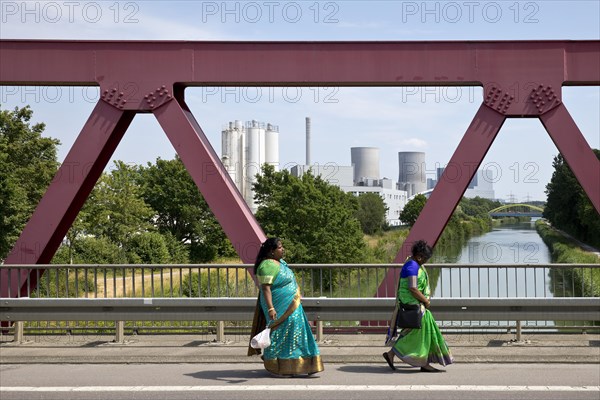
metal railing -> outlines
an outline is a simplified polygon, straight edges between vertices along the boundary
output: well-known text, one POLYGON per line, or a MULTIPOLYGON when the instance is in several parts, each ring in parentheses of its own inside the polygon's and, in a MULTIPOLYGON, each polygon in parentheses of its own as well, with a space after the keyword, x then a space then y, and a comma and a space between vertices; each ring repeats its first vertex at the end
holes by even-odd
MULTIPOLYGON (((13 322, 28 321, 111 321, 118 337, 124 326, 122 321, 217 321, 218 332, 222 332, 226 322, 249 321, 256 303, 257 288, 246 264, 228 265, 203 264, 199 265, 4 265, 0 267, 8 288, 27 286, 22 295, 14 290, 5 298, 0 299, 0 320, 13 322)), ((558 321, 577 321, 565 324, 585 330, 600 320, 600 306, 598 265, 583 264, 482 265, 432 264, 427 266, 434 295, 432 303, 435 316, 443 329, 480 326, 509 328, 513 326, 520 332, 522 320, 534 322, 536 327, 556 329, 558 321)), ((348 321, 356 328, 358 321, 386 321, 393 309, 395 293, 386 293, 386 298, 373 298, 379 285, 391 268, 398 277, 401 266, 397 264, 321 265, 291 264, 303 293, 303 305, 310 320, 318 322, 317 335, 325 322, 348 321)))
MULTIPOLYGON (((6 272, 0 276, 0 286, 3 278, 7 280, 8 297, 73 298, 176 297, 252 297, 257 295, 257 287, 250 273, 251 264, 187 264, 175 265, 153 264, 137 265, 127 264, 99 265, 54 264, 50 265, 1 265, 0 270, 6 272), (14 287, 27 287, 23 293, 17 292, 14 287)), ((482 264, 427 264, 434 297, 469 297, 496 298, 519 297, 600 297, 600 276, 595 276, 593 269, 600 269, 600 264, 532 264, 510 265, 482 264)), ((402 266, 398 264, 291 264, 305 297, 352 298, 368 298, 373 296, 389 269, 393 269, 397 278, 402 266)), ((395 293, 386 293, 384 297, 395 297, 395 293)))

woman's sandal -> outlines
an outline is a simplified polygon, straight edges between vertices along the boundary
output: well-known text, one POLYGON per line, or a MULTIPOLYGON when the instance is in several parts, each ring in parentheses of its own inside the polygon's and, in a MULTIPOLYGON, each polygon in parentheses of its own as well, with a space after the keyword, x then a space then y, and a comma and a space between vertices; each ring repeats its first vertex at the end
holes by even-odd
POLYGON ((396 369, 393 363, 392 358, 391 360, 387 352, 384 352, 382 355, 384 359, 385 359, 389 366, 392 370, 396 370, 396 369))

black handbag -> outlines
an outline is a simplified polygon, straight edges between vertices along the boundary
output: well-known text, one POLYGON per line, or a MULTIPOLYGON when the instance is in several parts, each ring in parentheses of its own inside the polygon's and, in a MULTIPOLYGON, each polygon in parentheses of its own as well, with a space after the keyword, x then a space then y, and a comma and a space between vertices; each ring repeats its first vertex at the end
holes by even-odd
POLYGON ((399 306, 396 321, 396 326, 399 328, 412 328, 421 329, 421 321, 423 314, 421 313, 421 309, 420 305, 406 304, 400 303, 399 306))

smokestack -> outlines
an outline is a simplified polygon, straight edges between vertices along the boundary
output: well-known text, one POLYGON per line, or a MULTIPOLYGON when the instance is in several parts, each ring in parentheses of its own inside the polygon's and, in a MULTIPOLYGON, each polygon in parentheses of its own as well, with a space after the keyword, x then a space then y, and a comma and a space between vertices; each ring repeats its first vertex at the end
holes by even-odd
POLYGON ((311 121, 310 117, 306 117, 306 165, 309 166, 311 165, 310 149, 310 145, 311 125, 311 121))

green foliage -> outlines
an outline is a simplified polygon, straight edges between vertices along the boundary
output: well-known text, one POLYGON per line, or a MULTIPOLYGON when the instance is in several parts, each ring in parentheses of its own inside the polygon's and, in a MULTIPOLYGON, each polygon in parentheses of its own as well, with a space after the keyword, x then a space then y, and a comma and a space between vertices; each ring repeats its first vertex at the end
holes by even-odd
POLYGON ((435 255, 436 262, 455 262, 459 255, 460 250, 462 246, 470 237, 490 231, 492 228, 492 220, 487 212, 499 206, 501 203, 477 197, 472 199, 466 198, 462 199, 449 220, 436 245, 436 249, 444 249, 443 253, 447 255, 444 259, 437 259, 435 255))
POLYGON ((363 193, 358 198, 359 208, 356 213, 356 217, 360 223, 363 233, 371 235, 372 234, 380 232, 386 227, 386 216, 387 208, 381 196, 376 193, 363 193))
MULTIPOLYGON (((600 264, 600 258, 596 254, 585 251, 576 243, 571 239, 549 225, 544 221, 538 220, 535 225, 538 233, 546 245, 550 248, 553 263, 596 264, 600 264)), ((565 296, 600 296, 600 288, 596 282, 600 282, 600 268, 584 269, 576 269, 562 270, 558 273, 552 273, 551 276, 552 281, 550 286, 556 296, 564 293, 565 296), (574 293, 573 291, 575 287, 580 292, 574 293)))
POLYGON ((277 236, 283 239, 288 254, 287 258, 295 263, 359 263, 364 261, 366 248, 359 222, 354 216, 359 206, 356 198, 310 173, 306 173, 300 178, 294 177, 287 171, 276 172, 272 166, 266 164, 263 168, 263 175, 257 175, 257 180, 254 186, 255 192, 255 199, 259 207, 255 215, 268 236, 277 236))
POLYGON ((156 211, 155 224, 159 231, 164 234, 168 233, 182 244, 186 244, 188 249, 188 259, 194 263, 213 261, 217 257, 235 256, 235 251, 180 159, 177 157, 172 160, 157 159, 155 164, 140 169, 139 181, 142 191, 142 198, 156 211))
POLYGON ((136 181, 138 172, 136 167, 129 166, 121 161, 115 161, 116 168, 109 174, 103 174, 91 194, 86 204, 86 213, 85 217, 86 233, 98 237, 105 237, 123 249, 133 236, 140 233, 152 230, 153 226, 150 222, 155 213, 144 201, 141 196, 141 191, 136 181))
POLYGON ((199 274, 197 273, 188 274, 183 279, 180 290, 184 297, 198 297, 202 298, 211 297, 230 297, 234 291, 233 281, 227 279, 226 271, 216 270, 212 270, 210 271, 204 271, 199 274))
POLYGON ((188 247, 176 239, 172 234, 168 232, 164 232, 162 235, 168 250, 170 263, 177 264, 185 264, 189 263, 189 251, 188 247))
POLYGON ((4 259, 28 220, 58 169, 58 163, 56 158, 57 146, 61 143, 55 139, 41 136, 45 128, 44 124, 29 124, 34 112, 28 106, 20 109, 16 108, 12 111, 0 110, 0 260, 4 259))
POLYGON ((142 232, 131 237, 127 245, 128 259, 131 264, 161 264, 168 263, 171 258, 165 239, 159 232, 142 232))
POLYGON ((426 203, 427 199, 424 195, 418 194, 409 201, 407 203, 400 214, 400 219, 403 223, 408 225, 413 226, 426 203))
POLYGON ((72 253, 69 255, 69 247, 63 246, 59 249, 53 258, 51 263, 58 264, 67 264, 71 263, 78 264, 127 264, 127 255, 123 248, 120 247, 109 239, 105 237, 95 238, 97 237, 83 237, 73 244, 72 253))
POLYGON ((485 220, 489 218, 488 212, 502 205, 502 203, 498 201, 495 201, 479 197, 473 198, 465 198, 461 199, 459 206, 464 214, 468 216, 480 218, 485 220))
POLYGON ((408 235, 409 230, 405 228, 403 229, 398 229, 387 232, 378 240, 372 252, 372 258, 367 262, 372 263, 392 263, 401 248, 404 241, 408 235))
MULTIPOLYGON (((255 216, 268 236, 276 236, 282 238, 287 254, 287 260, 296 263, 363 263, 367 258, 367 249, 360 226, 355 214, 359 207, 357 198, 309 173, 304 174, 301 178, 294 177, 287 171, 276 172, 272 166, 265 165, 254 186, 256 202, 259 206, 255 216)), ((336 273, 316 276, 310 275, 311 279, 305 282, 305 287, 321 287, 325 290, 333 289, 336 284, 347 272, 339 269, 336 273)))
POLYGON ((64 268, 59 269, 46 270, 39 280, 37 287, 38 289, 30 295, 34 298, 52 298, 56 297, 63 298, 73 298, 80 297, 85 293, 93 293, 95 290, 95 285, 91 274, 86 275, 84 270, 79 270, 75 276, 75 270, 64 268))
MULTIPOLYGON (((596 211, 588 197, 560 153, 554 159, 553 163, 554 171, 551 180, 546 186, 547 202, 543 215, 555 227, 562 230, 591 245, 600 246, 600 214, 596 211)), ((594 153, 600 160, 600 150, 594 149, 594 153)))

